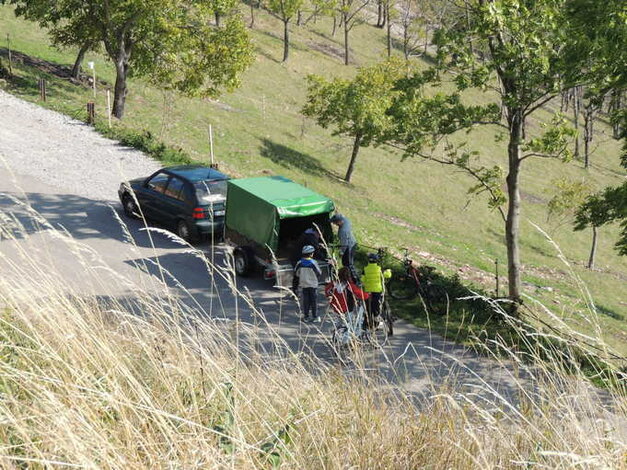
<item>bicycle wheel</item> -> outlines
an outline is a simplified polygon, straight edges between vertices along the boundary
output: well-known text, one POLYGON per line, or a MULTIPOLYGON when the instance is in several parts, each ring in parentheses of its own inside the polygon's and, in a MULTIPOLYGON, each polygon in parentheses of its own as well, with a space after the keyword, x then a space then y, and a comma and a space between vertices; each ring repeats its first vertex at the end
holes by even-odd
POLYGON ((394 331, 393 326, 394 318, 391 309, 387 300, 384 300, 382 306, 381 317, 384 323, 384 327, 387 332, 387 336, 393 336, 394 331))
POLYGON ((423 294, 423 297, 430 313, 438 315, 445 315, 448 311, 450 301, 447 291, 441 286, 434 283, 428 283, 425 287, 423 294))
POLYGON ((418 288, 415 281, 412 277, 403 274, 402 276, 394 277, 390 280, 387 287, 390 297, 396 300, 409 300, 415 298, 418 292, 418 288))

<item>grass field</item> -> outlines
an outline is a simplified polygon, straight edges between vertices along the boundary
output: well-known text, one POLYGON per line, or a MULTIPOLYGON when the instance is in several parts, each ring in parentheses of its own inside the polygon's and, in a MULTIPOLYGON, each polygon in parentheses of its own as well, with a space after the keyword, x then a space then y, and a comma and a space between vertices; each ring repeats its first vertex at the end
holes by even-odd
MULTIPOLYGON (((410 247, 417 259, 437 265, 448 274, 457 273, 470 284, 493 290, 494 261, 506 262, 502 223, 496 213, 489 211, 483 197, 470 200, 466 190, 473 184, 465 176, 430 162, 415 160, 401 161, 399 156, 382 148, 362 149, 351 185, 339 180, 348 162, 351 140, 333 136, 299 114, 305 98, 305 76, 310 73, 349 76, 355 73, 356 65, 367 65, 383 58, 385 51, 384 32, 365 23, 355 28, 351 34, 355 66, 342 66, 340 34, 332 38, 330 21, 321 20, 304 28, 293 26, 291 58, 287 64, 280 63, 282 48, 280 22, 260 11, 252 34, 257 52, 256 61, 244 77, 242 88, 215 101, 184 98, 157 90, 138 80, 132 81, 123 125, 139 131, 147 130, 170 146, 181 148, 197 160, 207 161, 209 152, 207 125, 214 126, 216 157, 225 171, 238 177, 278 172, 334 198, 340 210, 353 219, 360 241, 369 246, 410 247)), ((617 256, 612 247, 617 233, 616 227, 601 228, 596 271, 585 270, 591 236, 589 232, 573 233, 568 224, 558 227, 546 217, 552 179, 564 177, 586 181, 597 188, 618 182, 624 177, 618 164, 619 143, 611 139, 608 128, 602 124, 598 125, 591 170, 586 171, 580 162, 528 161, 523 170, 523 191, 522 252, 525 293, 543 301, 568 323, 586 332, 588 323, 579 277, 597 303, 601 328, 608 343, 623 354, 627 354, 627 300, 626 296, 627 260, 617 256), (570 266, 564 264, 553 245, 532 224, 542 226, 561 249, 570 266)), ((49 101, 44 105, 83 119, 85 102, 91 99, 91 90, 55 76, 48 64, 19 63, 21 54, 57 64, 71 65, 75 51, 59 51, 48 47, 46 34, 35 25, 14 18, 11 7, 0 7, 0 39, 10 34, 12 48, 18 52, 14 66, 17 78, 10 82, 0 82, 2 87, 32 102, 38 99, 37 78, 46 77, 49 82, 49 101)), ((494 129, 485 128, 469 134, 470 144, 481 153, 482 164, 505 163, 505 146, 494 139, 494 129)), ((92 54, 100 79, 96 110, 104 114, 104 88, 113 82, 112 69, 102 56, 92 54)), ((417 316, 416 322, 423 326, 427 319, 417 316)), ((467 99, 484 100, 483 96, 469 95, 467 99)))
MULTIPOLYGON (((359 348, 350 353, 351 366, 320 359, 309 349, 308 332, 303 331, 298 349, 289 348, 276 325, 255 309, 258 324, 237 321, 237 312, 222 319, 217 302, 201 317, 169 289, 148 290, 115 272, 107 279, 112 288, 132 288, 133 297, 95 297, 85 292, 67 292, 64 277, 45 257, 35 258, 29 248, 42 240, 10 221, 0 226, 3 243, 19 242, 23 248, 0 278, 0 468, 17 468, 250 469, 439 469, 600 468, 625 469, 627 445, 624 426, 627 409, 624 385, 602 390, 590 386, 572 355, 550 349, 533 351, 530 366, 526 352, 504 347, 504 358, 482 359, 502 375, 477 378, 453 365, 439 378, 440 363, 424 369, 426 376, 405 382, 401 364, 397 375, 386 379, 385 369, 393 360, 380 355, 380 371, 359 348)), ((98 285, 107 263, 98 253, 39 219, 67 249, 66 265, 98 285)), ((208 277, 234 279, 226 267, 213 265, 203 250, 188 249, 204 263, 208 277)), ((236 306, 255 303, 233 284, 219 294, 226 303, 231 295, 237 296, 236 306)), ((476 366, 474 358, 463 358, 472 371, 476 366)), ((612 374, 606 377, 616 383, 620 376, 612 374)))

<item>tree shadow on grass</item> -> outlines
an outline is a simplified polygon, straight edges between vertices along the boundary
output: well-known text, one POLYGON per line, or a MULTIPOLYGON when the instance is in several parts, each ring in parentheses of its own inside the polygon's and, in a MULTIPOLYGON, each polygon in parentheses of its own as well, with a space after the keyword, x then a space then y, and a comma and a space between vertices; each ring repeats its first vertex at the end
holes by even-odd
POLYGON ((286 168, 299 170, 309 175, 324 176, 340 180, 340 176, 324 167, 319 160, 307 154, 303 153, 281 144, 272 141, 268 139, 262 139, 262 145, 260 149, 260 153, 262 157, 267 158, 276 163, 286 168))
MULTIPOLYGON (((73 79, 71 75, 72 65, 64 65, 49 61, 36 57, 32 56, 16 50, 11 50, 12 61, 16 64, 35 69, 46 75, 52 76, 66 80, 75 85, 89 86, 88 80, 92 80, 82 74, 80 80, 73 79)), ((5 47, 0 47, 0 57, 4 60, 8 60, 8 51, 5 47)), ((97 83, 101 86, 108 86, 109 82, 98 78, 97 83)), ((12 80, 14 82, 17 77, 13 77, 12 80)))
MULTIPOLYGON (((69 79, 71 76, 71 68, 68 66, 55 63, 25 54, 16 50, 11 51, 12 60, 16 63, 35 68, 42 72, 56 76, 60 78, 69 79)), ((4 58, 8 58, 8 50, 5 48, 0 48, 0 57, 4 58)))

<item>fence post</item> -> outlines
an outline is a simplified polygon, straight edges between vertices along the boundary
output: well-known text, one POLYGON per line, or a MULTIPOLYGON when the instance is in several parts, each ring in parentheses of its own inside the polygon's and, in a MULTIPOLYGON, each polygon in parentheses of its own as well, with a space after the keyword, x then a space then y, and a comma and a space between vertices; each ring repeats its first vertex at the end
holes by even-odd
POLYGON ((88 67, 92 70, 93 74, 93 94, 95 100, 96 98, 96 75, 95 62, 91 61, 88 62, 88 67))
POLYGON ((8 59, 9 65, 9 76, 13 78, 12 61, 12 55, 10 43, 10 35, 8 32, 6 36, 7 40, 8 59))
POLYGON ((87 105, 87 123, 93 125, 95 122, 95 103, 93 102, 88 102, 87 105))
POLYGON ((499 263, 498 259, 495 259, 495 274, 496 288, 495 295, 496 293, 496 298, 499 298, 500 294, 500 289, 499 270, 499 263))
POLYGON ((40 78, 38 82, 39 86, 40 95, 40 99, 45 102, 46 102, 47 98, 46 80, 42 78, 40 78))
POLYGON ((111 106, 110 91, 108 88, 106 92, 107 102, 107 107, 108 125, 110 129, 112 127, 111 116, 111 106))

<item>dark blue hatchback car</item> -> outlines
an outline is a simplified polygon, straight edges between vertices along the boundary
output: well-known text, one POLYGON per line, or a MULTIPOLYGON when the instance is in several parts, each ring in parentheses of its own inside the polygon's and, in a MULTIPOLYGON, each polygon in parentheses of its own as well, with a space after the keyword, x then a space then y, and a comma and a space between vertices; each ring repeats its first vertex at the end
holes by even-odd
POLYGON ((121 183, 118 193, 126 215, 135 218, 142 217, 162 224, 175 230, 180 237, 188 241, 195 241, 204 236, 212 235, 219 240, 223 235, 227 184, 228 177, 215 169, 199 165, 186 165, 164 168, 145 178, 140 178, 121 183))

